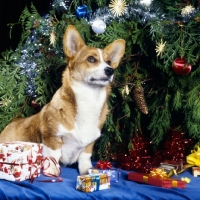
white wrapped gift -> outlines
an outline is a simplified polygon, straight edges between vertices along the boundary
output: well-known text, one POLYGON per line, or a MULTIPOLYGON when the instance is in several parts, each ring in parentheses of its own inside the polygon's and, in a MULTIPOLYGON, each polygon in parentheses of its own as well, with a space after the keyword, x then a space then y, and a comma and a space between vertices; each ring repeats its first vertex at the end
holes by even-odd
POLYGON ((28 179, 32 179, 38 177, 40 174, 41 167, 42 153, 43 145, 38 143, 22 142, 15 141, 17 142, 1 143, 0 146, 0 179, 5 179, 11 181, 20 181, 28 179))

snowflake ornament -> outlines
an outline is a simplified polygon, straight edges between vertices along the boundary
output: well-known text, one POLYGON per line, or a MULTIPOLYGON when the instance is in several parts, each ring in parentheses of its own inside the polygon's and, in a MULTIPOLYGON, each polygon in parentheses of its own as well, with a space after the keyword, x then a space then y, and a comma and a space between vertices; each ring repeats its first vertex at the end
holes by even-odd
POLYGON ((155 51, 156 49, 157 56, 162 56, 162 55, 164 52, 166 41, 163 43, 163 40, 161 39, 160 43, 157 43, 156 47, 155 51))
POLYGON ((127 6, 126 3, 126 1, 124 0, 111 0, 110 5, 109 3, 109 7, 114 16, 117 16, 118 17, 124 14, 127 6))
POLYGON ((56 41, 56 37, 55 32, 51 32, 50 35, 49 40, 50 38, 50 45, 53 45, 54 46, 56 41))
POLYGON ((193 6, 189 5, 187 6, 185 6, 181 11, 181 15, 184 16, 191 14, 195 9, 193 6))

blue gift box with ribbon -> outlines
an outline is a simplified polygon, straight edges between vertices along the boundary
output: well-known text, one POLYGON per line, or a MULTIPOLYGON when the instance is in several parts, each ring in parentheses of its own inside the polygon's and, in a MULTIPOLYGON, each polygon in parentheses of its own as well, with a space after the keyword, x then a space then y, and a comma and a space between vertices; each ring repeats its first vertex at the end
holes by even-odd
POLYGON ((110 187, 110 179, 108 175, 106 174, 100 173, 98 174, 93 174, 77 176, 77 180, 76 189, 85 192, 92 192, 102 190, 111 188, 110 187))
POLYGON ((93 169, 89 169, 88 172, 90 174, 94 174, 101 173, 106 174, 110 177, 110 181, 113 182, 117 182, 119 181, 120 171, 121 170, 113 168, 109 169, 101 169, 91 168, 93 169))
POLYGON ((120 171, 120 170, 113 167, 111 162, 105 161, 99 161, 97 162, 95 167, 88 170, 89 175, 90 174, 94 174, 101 173, 106 174, 110 177, 110 181, 113 182, 117 182, 119 181, 120 171))

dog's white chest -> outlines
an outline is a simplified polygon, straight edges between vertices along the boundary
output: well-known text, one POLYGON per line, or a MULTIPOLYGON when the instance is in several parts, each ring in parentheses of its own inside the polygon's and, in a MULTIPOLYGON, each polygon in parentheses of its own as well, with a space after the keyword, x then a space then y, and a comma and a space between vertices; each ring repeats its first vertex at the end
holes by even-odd
POLYGON ((74 85, 73 89, 76 96, 77 110, 77 114, 75 120, 75 125, 73 130, 67 130, 63 125, 59 125, 58 130, 58 135, 62 135, 63 141, 64 143, 62 147, 62 162, 68 164, 76 161, 78 156, 83 149, 89 144, 93 142, 100 136, 99 121, 100 116, 104 103, 106 99, 106 90, 102 88, 93 88, 86 86, 74 85))
POLYGON ((83 140, 87 139, 88 137, 88 141, 90 137, 93 142, 93 137, 97 137, 100 135, 95 135, 97 131, 99 122, 99 120, 103 105, 105 101, 106 97, 106 93, 105 88, 97 88, 93 89, 93 88, 86 86, 78 88, 74 88, 76 94, 77 108, 77 113, 75 123, 75 130, 79 131, 76 133, 80 138, 83 134, 84 135, 82 139, 83 140))

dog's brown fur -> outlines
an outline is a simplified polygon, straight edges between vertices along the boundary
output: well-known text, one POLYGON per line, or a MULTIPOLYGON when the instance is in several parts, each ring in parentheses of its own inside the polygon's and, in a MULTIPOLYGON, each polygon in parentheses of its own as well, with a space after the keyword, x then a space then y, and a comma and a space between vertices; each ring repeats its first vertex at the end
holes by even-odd
POLYGON ((47 105, 45 105, 39 113, 26 118, 17 119, 10 123, 3 131, 0 136, 0 142, 25 141, 35 142, 44 144, 44 156, 55 156, 56 159, 68 164, 77 160, 83 164, 79 164, 80 173, 86 173, 87 168, 91 167, 90 163, 85 164, 82 160, 86 154, 91 154, 94 142, 99 136, 98 130, 100 130, 105 122, 108 109, 107 108, 107 101, 110 90, 110 84, 111 78, 104 74, 104 66, 108 68, 117 68, 125 50, 125 41, 121 39, 116 41, 109 45, 103 50, 98 50, 95 48, 86 46, 79 34, 74 27, 69 25, 65 33, 63 41, 64 52, 68 59, 68 66, 64 72, 62 78, 62 87, 57 90, 52 99, 47 105), (78 94, 83 90, 88 88, 88 94, 83 98, 78 94), (66 142, 69 138, 75 145, 76 150, 71 146, 67 146, 66 142), (92 120, 98 118, 98 121, 96 125, 85 118, 89 117, 92 120), (88 62, 88 56, 95 58, 95 62, 88 62), (93 78, 90 79, 86 77, 89 76, 99 77, 98 81, 93 78), (84 110, 84 106, 88 107, 89 111, 87 114, 84 110), (71 153, 71 157, 67 158, 64 154, 68 154, 71 153), (106 65, 106 60, 111 62, 110 66, 106 65), (86 96, 91 95, 91 102, 86 102, 90 99, 86 96), (90 104, 95 108, 91 109, 88 104, 90 104), (87 116, 80 116, 82 112, 87 116), (75 156, 78 158, 75 160, 71 159, 75 156), (94 135, 90 129, 94 129, 94 135), (79 92, 79 87, 84 87, 82 88, 79 92), (84 125, 83 120, 86 120, 84 125), (76 156, 76 151, 79 152, 76 156), (110 79, 108 82, 106 78, 110 79), (75 128, 80 126, 82 128, 75 128), (97 68, 103 68, 101 70, 97 68))

